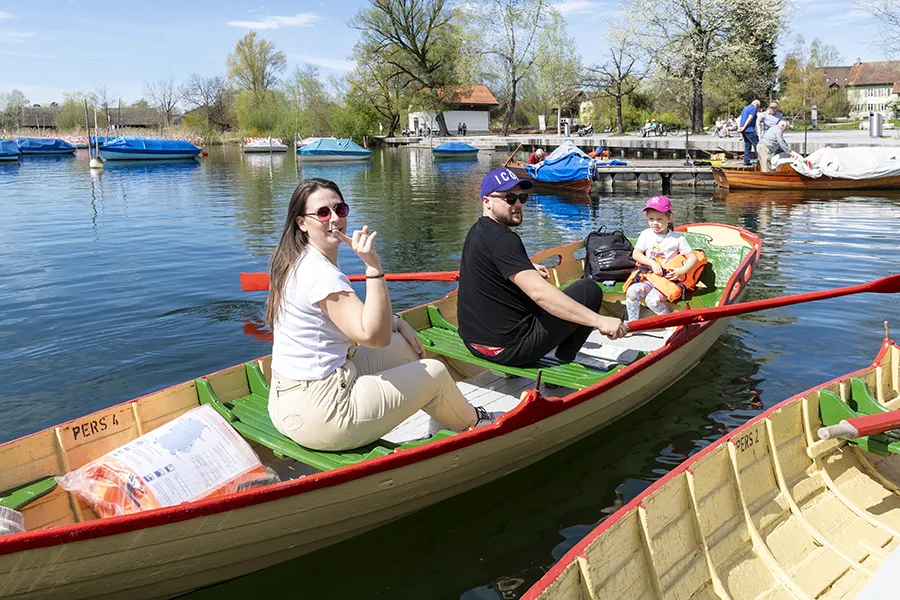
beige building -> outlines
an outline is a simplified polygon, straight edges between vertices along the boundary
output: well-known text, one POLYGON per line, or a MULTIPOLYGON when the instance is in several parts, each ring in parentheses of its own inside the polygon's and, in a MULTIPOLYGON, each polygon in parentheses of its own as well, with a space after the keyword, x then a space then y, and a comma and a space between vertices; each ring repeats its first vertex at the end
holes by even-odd
POLYGON ((879 112, 887 119, 895 118, 900 110, 900 61, 887 61, 865 62, 858 60, 854 65, 847 67, 827 67, 823 69, 828 87, 832 89, 845 89, 850 105, 850 119, 867 119, 872 112, 879 112))

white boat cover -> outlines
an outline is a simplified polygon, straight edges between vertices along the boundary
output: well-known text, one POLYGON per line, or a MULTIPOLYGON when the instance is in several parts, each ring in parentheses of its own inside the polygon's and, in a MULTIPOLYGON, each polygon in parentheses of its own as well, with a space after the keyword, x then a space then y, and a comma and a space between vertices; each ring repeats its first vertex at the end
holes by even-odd
POLYGON ((867 147, 833 148, 827 147, 816 151, 804 158, 793 153, 788 163, 800 174, 812 178, 825 176, 834 178, 858 180, 900 176, 900 148, 888 147, 867 147))

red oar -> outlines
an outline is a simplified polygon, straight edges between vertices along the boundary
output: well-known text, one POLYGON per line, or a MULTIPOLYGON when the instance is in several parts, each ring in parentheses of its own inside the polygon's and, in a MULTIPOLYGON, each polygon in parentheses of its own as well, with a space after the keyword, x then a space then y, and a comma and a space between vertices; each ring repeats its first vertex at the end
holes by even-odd
POLYGON ((900 293, 900 274, 896 274, 867 283, 817 292, 805 293, 705 309, 690 310, 645 318, 627 323, 629 332, 636 332, 706 322, 718 319, 769 309, 860 293, 900 293))
POLYGON ((863 416, 842 420, 837 424, 821 428, 817 431, 820 439, 830 439, 835 437, 856 438, 882 433, 900 427, 900 411, 891 411, 883 413, 863 416))
MULTIPOLYGON (((442 272, 387 273, 385 275, 386 281, 459 281, 459 271, 444 271, 442 272)), ((243 291, 260 291, 269 289, 269 278, 267 273, 240 273, 241 286, 243 291)), ((349 275, 348 277, 350 281, 365 281, 365 274, 349 275)))

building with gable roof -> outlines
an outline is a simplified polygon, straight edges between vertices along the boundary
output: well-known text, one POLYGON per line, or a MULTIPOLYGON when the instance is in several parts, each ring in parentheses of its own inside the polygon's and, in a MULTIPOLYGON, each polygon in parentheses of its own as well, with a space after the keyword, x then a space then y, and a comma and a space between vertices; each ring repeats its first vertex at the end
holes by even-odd
MULTIPOLYGON (((466 123, 467 133, 488 133, 490 129, 490 110, 497 107, 499 103, 486 85, 478 84, 465 88, 458 88, 445 98, 445 102, 449 103, 452 108, 443 112, 447 127, 451 135, 455 135, 458 123, 466 123)), ((408 126, 413 132, 430 130, 437 131, 436 113, 424 110, 417 110, 411 107, 409 112, 408 126)))
POLYGON ((852 66, 824 67, 825 83, 830 90, 845 89, 851 108, 849 116, 853 119, 867 119, 870 113, 879 112, 886 118, 895 118, 900 109, 900 61, 883 61, 863 62, 858 59, 852 66))

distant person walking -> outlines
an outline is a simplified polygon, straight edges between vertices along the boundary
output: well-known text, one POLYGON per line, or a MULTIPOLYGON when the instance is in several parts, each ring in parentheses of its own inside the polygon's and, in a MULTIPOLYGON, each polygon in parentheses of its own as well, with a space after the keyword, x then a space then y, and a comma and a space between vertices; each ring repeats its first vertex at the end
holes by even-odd
POLYGON ((747 166, 751 165, 751 157, 758 143, 758 137, 756 133, 756 117, 760 104, 759 100, 754 100, 743 109, 740 116, 738 130, 742 135, 744 142, 744 149, 743 164, 747 166))
POLYGON ((463 122, 462 125, 462 135, 465 136, 467 135, 467 126, 465 122, 463 122))

